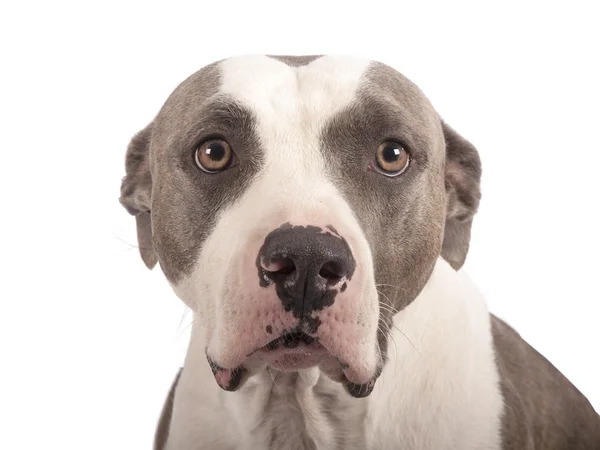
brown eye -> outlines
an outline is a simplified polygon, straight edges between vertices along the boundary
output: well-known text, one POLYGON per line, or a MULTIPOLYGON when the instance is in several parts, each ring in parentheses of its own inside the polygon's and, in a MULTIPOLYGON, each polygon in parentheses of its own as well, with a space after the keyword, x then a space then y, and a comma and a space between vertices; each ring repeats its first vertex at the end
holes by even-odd
POLYGON ((376 163, 379 170, 386 176, 397 176, 403 173, 409 165, 410 160, 409 155, 402 145, 394 141, 386 141, 380 145, 376 153, 376 163))
POLYGON ((230 146, 226 141, 218 139, 211 140, 208 140, 203 143, 196 149, 195 158, 197 165, 206 172, 213 173, 227 169, 231 164, 233 153, 230 146))

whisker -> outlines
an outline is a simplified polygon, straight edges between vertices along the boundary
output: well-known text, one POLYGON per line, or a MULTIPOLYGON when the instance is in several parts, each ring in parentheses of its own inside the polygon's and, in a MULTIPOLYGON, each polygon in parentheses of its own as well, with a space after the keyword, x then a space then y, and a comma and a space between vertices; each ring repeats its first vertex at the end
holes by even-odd
POLYGON ((178 326, 178 331, 179 331, 177 335, 178 338, 192 326, 198 318, 197 315, 194 314, 191 321, 184 328, 180 330, 181 324, 182 324, 185 317, 191 310, 189 307, 185 307, 182 317, 178 326))
POLYGON ((179 323, 177 328, 179 329, 181 326, 186 316, 190 310, 191 309, 186 306, 185 306, 179 323))
POLYGON ((395 361, 394 372, 397 372, 398 354, 398 346, 396 341, 392 333, 389 333, 389 327, 388 325, 384 323, 380 323, 379 325, 378 323, 378 330, 382 332, 382 334, 386 334, 391 338, 394 345, 395 358, 394 359, 395 361), (388 328, 387 332, 382 329, 380 325, 384 325, 388 328))
POLYGON ((186 327, 179 331, 179 332, 177 336, 179 339, 183 333, 184 333, 193 325, 194 321, 193 319, 186 327))
POLYGON ((397 314, 399 311, 388 305, 384 304, 380 304, 379 307, 385 311, 389 312, 393 315, 397 314))
POLYGON ((384 299, 390 304, 382 303, 385 305, 394 310, 396 314, 399 311, 393 307, 392 302, 389 297, 382 292, 378 290, 377 289, 378 294, 384 297, 384 299))
POLYGON ((405 333, 397 326, 395 324, 391 324, 398 332, 402 334, 415 350, 424 361, 431 367, 431 366, 429 362, 425 357, 418 349, 405 333))
MULTIPOLYGON (((427 360, 414 344, 410 338, 395 324, 393 324, 393 318, 390 325, 385 324, 388 326, 388 332, 392 327, 400 333, 407 341, 419 355, 422 358, 429 364, 427 360)), ((384 303, 380 303, 380 307, 385 310, 391 313, 394 315, 399 312, 398 310, 391 305, 392 302, 390 300, 387 296, 378 290, 378 293, 384 297, 390 304, 390 305, 384 303)), ((390 336, 394 336, 391 334, 390 332, 390 336)))
POLYGON ((410 291, 408 289, 404 287, 399 285, 383 284, 375 284, 376 287, 391 287, 396 289, 396 293, 399 291, 407 293, 410 291))
POLYGON ((127 245, 131 247, 127 250, 130 250, 134 248, 145 250, 155 250, 153 249, 143 247, 139 247, 139 246, 126 241, 115 234, 113 233, 111 233, 115 238, 127 245))
MULTIPOLYGON (((267 364, 266 370, 269 374, 270 378, 271 378, 274 386, 278 388, 279 388, 279 386, 276 381, 276 378, 273 373, 269 366, 267 364)), ((260 360, 258 361, 264 362, 264 361, 257 352, 256 357, 260 360)))
POLYGON ((393 317, 394 316, 399 312, 401 312, 389 305, 387 305, 383 303, 382 303, 379 305, 382 310, 383 310, 390 313, 393 317))
MULTIPOLYGON (((383 334, 388 334, 391 338, 394 344, 395 358, 395 365, 394 370, 397 371, 398 357, 398 346, 396 341, 392 333, 390 333, 390 327, 386 322, 382 323, 387 327, 387 333, 383 334)), ((382 302, 380 303, 380 307, 383 307, 383 309, 389 311, 393 317, 398 311, 398 310, 391 306, 391 302, 389 298, 384 294, 378 290, 376 291, 385 298, 390 304, 390 306, 382 302)))

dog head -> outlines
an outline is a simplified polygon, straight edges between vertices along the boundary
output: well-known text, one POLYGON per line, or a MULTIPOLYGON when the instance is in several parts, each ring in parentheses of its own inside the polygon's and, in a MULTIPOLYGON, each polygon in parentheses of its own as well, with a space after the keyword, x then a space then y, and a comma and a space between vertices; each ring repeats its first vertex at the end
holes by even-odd
POLYGON ((457 270, 464 262, 468 249, 472 219, 479 204, 480 161, 474 147, 445 124, 419 89, 399 73, 384 64, 346 57, 281 57, 255 56, 231 58, 205 67, 178 86, 151 124, 132 139, 128 151, 120 201, 136 218, 141 255, 148 268, 158 263, 179 297, 193 310, 206 342, 206 354, 220 387, 235 391, 246 378, 267 365, 289 372, 316 365, 332 379, 343 382, 352 396, 368 396, 385 363, 388 334, 393 314, 407 306, 424 287, 440 254, 457 270))

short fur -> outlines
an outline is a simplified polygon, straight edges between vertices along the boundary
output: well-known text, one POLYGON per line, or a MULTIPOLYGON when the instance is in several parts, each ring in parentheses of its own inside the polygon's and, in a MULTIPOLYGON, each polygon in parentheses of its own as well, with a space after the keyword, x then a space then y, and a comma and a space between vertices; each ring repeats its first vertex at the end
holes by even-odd
POLYGON ((157 431, 156 449, 398 449, 497 449, 592 450, 600 448, 600 418, 582 394, 507 325, 488 313, 480 293, 460 270, 468 253, 472 222, 480 201, 481 164, 476 148, 441 120, 419 88, 385 64, 338 56, 246 56, 217 62, 192 75, 175 90, 152 123, 133 138, 128 150, 120 201, 136 219, 141 257, 150 269, 158 262, 177 294, 195 313, 192 335, 184 367, 173 385, 157 431), (262 284, 259 253, 268 235, 288 223, 292 230, 333 230, 346 244, 356 268, 340 289, 317 308, 286 308, 274 285, 262 284), (278 336, 296 328, 310 334, 330 352, 318 366, 289 372, 272 369, 256 352, 278 336), (216 137, 228 140, 237 157, 228 170, 207 175, 194 164, 193 151, 203 140, 216 137), (401 177, 382 176, 373 162, 374 151, 385 140, 399 141, 410 152, 410 165, 401 177))

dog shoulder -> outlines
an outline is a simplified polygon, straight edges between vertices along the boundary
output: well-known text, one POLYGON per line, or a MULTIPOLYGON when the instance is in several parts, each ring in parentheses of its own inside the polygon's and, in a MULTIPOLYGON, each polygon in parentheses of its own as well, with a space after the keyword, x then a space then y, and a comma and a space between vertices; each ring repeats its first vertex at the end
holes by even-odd
POLYGON ((505 407, 502 429, 503 447, 507 449, 532 449, 543 448, 547 450, 600 450, 600 418, 584 395, 562 375, 560 371, 526 342, 515 330, 495 316, 491 316, 493 337, 501 386, 505 407))

